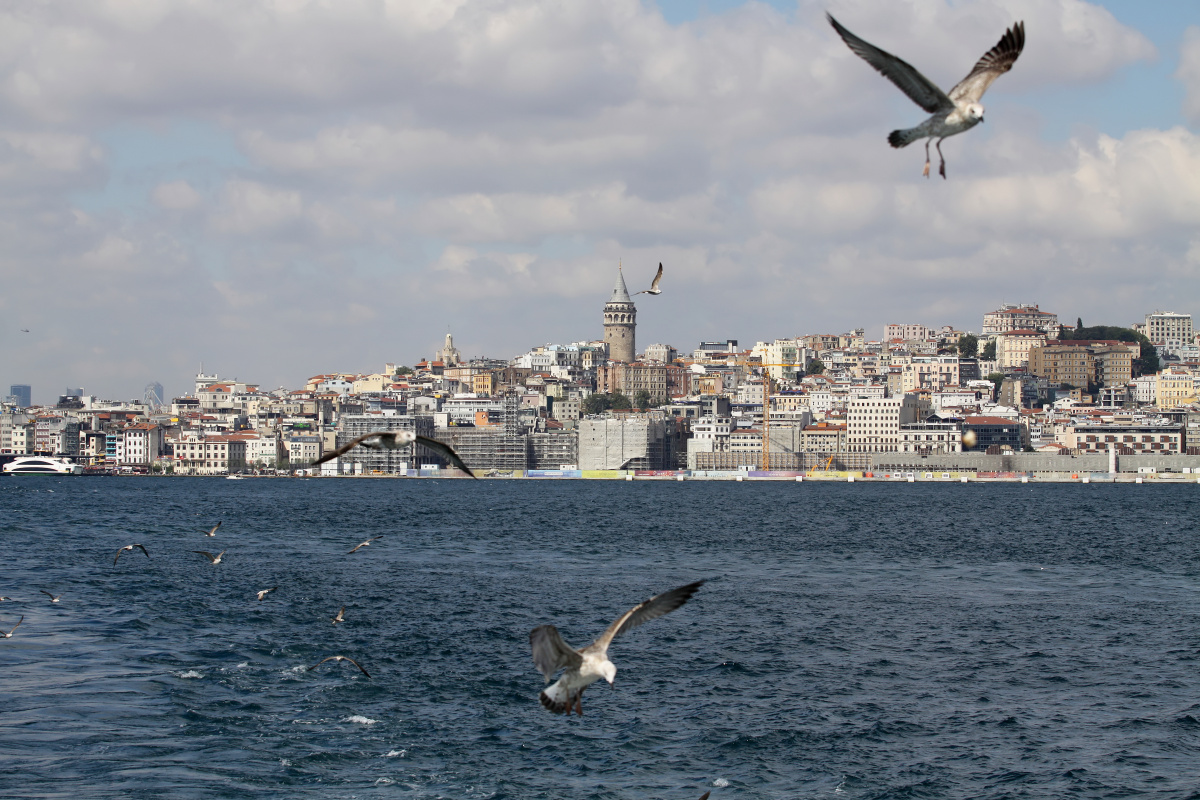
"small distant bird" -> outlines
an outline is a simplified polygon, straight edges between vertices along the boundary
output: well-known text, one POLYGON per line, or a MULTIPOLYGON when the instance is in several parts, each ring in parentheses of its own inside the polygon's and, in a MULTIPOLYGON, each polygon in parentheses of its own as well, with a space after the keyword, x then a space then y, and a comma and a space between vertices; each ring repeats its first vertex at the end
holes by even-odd
POLYGON ((418 435, 410 431, 380 431, 365 434, 313 461, 311 466, 315 466, 338 457, 348 452, 356 446, 361 446, 371 449, 397 449, 411 443, 415 443, 430 450, 447 459, 451 464, 474 479, 474 474, 451 447, 439 441, 418 435))
POLYGON ((372 542, 382 538, 382 536, 376 536, 365 541, 355 546, 351 551, 347 551, 349 555, 364 547, 369 545, 372 542))
POLYGON ((29 333, 30 332, 29 329, 21 329, 21 332, 29 333))
POLYGON ((23 621, 23 614, 14 627, 6 633, 0 631, 0 636, 7 639, 12 637, 16 629, 23 621))
POLYGON ((568 646, 553 625, 543 625, 536 628, 529 634, 534 663, 547 682, 561 668, 565 672, 554 685, 540 693, 539 699, 544 707, 556 713, 570 713, 572 709, 582 717, 581 699, 583 690, 603 677, 612 687, 617 669, 608 658, 607 651, 613 639, 620 634, 679 608, 688 601, 705 581, 698 581, 655 596, 630 609, 615 621, 591 644, 579 650, 568 646))
POLYGON ((12 598, 5 596, 0 596, 0 602, 5 601, 10 601, 13 599, 12 598))
POLYGON ((332 623, 335 625, 339 623, 344 622, 344 618, 345 606, 340 608, 335 617, 331 618, 332 623))
POLYGON ((278 589, 280 587, 276 586, 269 589, 261 590, 256 592, 256 596, 258 601, 262 601, 266 595, 278 589))
POLYGON ((887 140, 895 148, 902 148, 921 138, 926 138, 926 159, 923 175, 928 178, 930 169, 929 142, 937 137, 937 150, 940 158, 939 175, 946 177, 944 158, 940 149, 941 141, 948 137, 968 130, 984 120, 984 109, 979 100, 993 81, 1011 68, 1023 50, 1025 39, 1024 22, 1018 22, 1007 30, 996 45, 977 62, 968 75, 947 94, 908 63, 857 37, 827 13, 827 19, 850 49, 892 82, 917 104, 932 115, 918 127, 892 131, 887 140))
POLYGON ((658 287, 663 275, 663 264, 660 262, 657 273, 653 281, 650 289, 635 293, 635 296, 644 293, 655 295, 661 294, 661 289, 658 287))
POLYGON ((117 562, 123 552, 135 550, 135 548, 139 549, 149 558, 148 550, 141 544, 131 544, 123 547, 118 550, 114 559, 114 566, 117 562))
POLYGON ((227 550, 223 550, 215 556, 206 551, 191 551, 200 554, 206 557, 214 565, 221 563, 223 556, 227 550))
POLYGON ((54 603, 58 603, 63 595, 61 594, 56 596, 45 590, 39 590, 44 594, 50 597, 50 602, 54 603))
POLYGON ((205 536, 211 537, 215 536, 217 530, 221 527, 222 523, 220 520, 216 525, 206 532, 205 536))
POLYGON ((322 664, 330 660, 337 661, 347 661, 359 669, 366 677, 371 678, 370 674, 359 664, 356 661, 349 657, 341 655, 335 655, 323 659, 316 664, 308 668, 308 671, 312 671, 322 664))

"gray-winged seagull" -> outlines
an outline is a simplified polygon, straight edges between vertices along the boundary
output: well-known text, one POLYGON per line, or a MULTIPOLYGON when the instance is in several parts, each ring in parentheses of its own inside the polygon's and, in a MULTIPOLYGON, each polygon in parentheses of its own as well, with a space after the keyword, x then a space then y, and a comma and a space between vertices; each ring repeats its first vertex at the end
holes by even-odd
POLYGON ((221 563, 223 555, 228 551, 223 550, 215 556, 207 551, 191 551, 204 556, 214 565, 221 563))
POLYGON ((148 550, 141 544, 131 544, 123 547, 118 550, 114 559, 114 565, 117 563, 122 553, 134 550, 135 548, 139 549, 149 558, 148 550))
POLYGON ((347 661, 359 669, 366 677, 371 678, 370 674, 359 664, 353 659, 347 656, 341 655, 333 655, 325 658, 307 669, 308 671, 312 671, 322 664, 331 660, 336 661, 347 661))
POLYGON ((382 535, 380 536, 373 537, 357 545, 350 551, 348 551, 348 554, 352 554, 361 548, 368 546, 372 542, 382 538, 382 535))
POLYGON ((50 592, 45 590, 38 590, 50 597, 50 602, 54 603, 58 603, 63 595, 61 594, 55 596, 50 592))
POLYGON ((857 37, 827 13, 827 19, 850 49, 892 82, 917 104, 933 115, 918 126, 890 132, 888 141, 896 149, 926 137, 926 160, 923 174, 928 178, 930 169, 929 142, 936 137, 940 161, 939 174, 945 179, 945 163, 940 148, 941 141, 950 136, 966 131, 983 121, 985 108, 978 102, 994 79, 1011 69, 1024 47, 1025 35, 1023 21, 1018 22, 1007 30, 996 45, 979 60, 968 75, 947 94, 908 63, 857 37))
POLYGON ((344 618, 345 606, 342 606, 335 617, 331 618, 331 622, 335 625, 339 623, 344 622, 344 618))
POLYGON ((616 620, 591 644, 578 650, 567 645, 553 625, 542 625, 532 630, 530 640, 534 663, 547 682, 560 669, 565 670, 557 682, 539 694, 539 699, 544 707, 556 713, 570 713, 573 708, 582 717, 581 699, 583 690, 603 677, 612 687, 617 669, 608 658, 607 649, 615 637, 644 623, 675 610, 688 601, 705 581, 697 581, 650 598, 629 610, 616 620))
POLYGON ((219 521, 215 526, 205 533, 206 536, 211 537, 215 536, 216 532, 222 526, 222 521, 219 521))
POLYGON ((12 629, 5 633, 0 632, 0 637, 5 638, 12 638, 13 634, 18 626, 23 622, 24 616, 22 615, 18 622, 14 625, 12 629))
POLYGON ((280 587, 276 586, 269 589, 261 590, 257 591, 256 594, 257 600, 260 601, 264 600, 265 596, 270 593, 278 589, 280 587))
POLYGON ((450 461, 452 465, 472 478, 476 477, 472 471, 451 447, 439 441, 407 431, 377 431, 359 436, 348 443, 324 455, 312 462, 311 466, 315 466, 343 455, 358 446, 374 449, 397 449, 411 443, 416 444, 434 452, 450 461))
POLYGON ((660 261, 656 275, 654 278, 650 289, 637 292, 634 296, 644 293, 655 295, 662 294, 659 285, 663 275, 663 266, 660 261))

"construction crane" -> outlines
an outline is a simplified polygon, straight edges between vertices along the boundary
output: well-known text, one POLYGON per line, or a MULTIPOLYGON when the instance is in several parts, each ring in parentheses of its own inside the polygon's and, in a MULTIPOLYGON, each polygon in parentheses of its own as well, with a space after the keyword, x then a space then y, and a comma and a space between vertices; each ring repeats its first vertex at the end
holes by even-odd
POLYGON ((770 471, 769 451, 770 409, 770 399, 773 380, 767 368, 774 367, 786 367, 795 369, 804 366, 793 363, 767 363, 751 362, 748 356, 740 360, 740 365, 748 369, 763 368, 763 403, 762 446, 760 461, 760 471, 770 471))

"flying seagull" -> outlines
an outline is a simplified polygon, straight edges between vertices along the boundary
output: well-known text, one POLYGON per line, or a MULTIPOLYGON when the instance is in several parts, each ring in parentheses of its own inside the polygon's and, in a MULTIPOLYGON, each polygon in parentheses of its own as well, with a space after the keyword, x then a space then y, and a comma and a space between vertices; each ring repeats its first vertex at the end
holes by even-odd
POLYGON ((564 673, 555 684, 540 693, 539 699, 544 707, 556 713, 570 713, 572 709, 582 717, 581 699, 583 691, 602 677, 612 686, 617 668, 608 660, 607 651, 613 639, 620 634, 678 608, 688 601, 705 581, 697 581, 650 598, 629 610, 616 620, 591 644, 579 650, 568 646, 553 625, 543 625, 536 628, 529 634, 534 663, 547 682, 561 668, 564 673))
POLYGON ((334 655, 321 660, 316 664, 308 668, 308 671, 312 671, 322 664, 330 660, 337 661, 347 661, 359 669, 366 677, 370 678, 370 675, 363 667, 350 657, 341 655, 334 655))
POLYGON ((986 90, 997 77, 1010 70, 1022 51, 1025 43, 1024 23, 1020 21, 1008 29, 993 48, 986 52, 963 80, 946 93, 906 62, 872 45, 853 34, 827 13, 827 19, 851 50, 892 82, 917 104, 933 116, 916 127, 891 132, 887 140, 895 148, 902 148, 922 138, 926 139, 926 160, 923 174, 928 178, 930 166, 929 142, 936 137, 940 161, 939 174, 946 178, 944 158, 940 149, 941 141, 950 136, 966 131, 983 121, 985 108, 978 102, 986 90))
POLYGON ((661 290, 659 286, 663 273, 663 264, 660 262, 657 273, 653 281, 650 289, 635 293, 635 296, 644 293, 655 295, 661 294, 661 290))
POLYGON ((29 329, 21 329, 21 332, 29 333, 30 332, 29 329))
POLYGON ((216 532, 222 525, 222 521, 219 521, 216 525, 206 532, 205 536, 211 537, 215 536, 216 532))
POLYGON ((344 618, 345 606, 342 606, 339 610, 336 616, 330 619, 334 625, 339 623, 344 622, 344 618))
POLYGON ((3 638, 11 638, 16 629, 23 621, 23 614, 14 627, 6 633, 0 631, 0 635, 3 638))
POLYGON ((417 435, 410 431, 379 431, 362 435, 312 462, 311 467, 339 457, 359 445, 372 449, 397 449, 411 443, 415 443, 428 449, 449 460, 451 464, 473 478, 476 477, 453 449, 440 441, 417 435))
POLYGON ((350 551, 348 551, 348 554, 351 554, 364 547, 369 545, 372 542, 382 538, 382 536, 377 536, 369 539, 357 545, 350 551))
POLYGON ((131 544, 123 547, 118 550, 114 559, 114 566, 117 562, 121 554, 127 551, 131 551, 136 548, 140 549, 149 558, 148 550, 141 544, 131 544))
POLYGON ((58 603, 63 595, 61 594, 56 596, 45 590, 39 590, 44 594, 50 597, 50 602, 54 603, 58 603))
POLYGON ((221 563, 223 556, 227 550, 223 550, 214 557, 209 551, 191 551, 200 554, 206 557, 214 565, 221 563))
POLYGON ((280 587, 276 586, 269 589, 261 590, 256 592, 256 596, 258 601, 262 601, 268 593, 272 592, 278 589, 280 587))

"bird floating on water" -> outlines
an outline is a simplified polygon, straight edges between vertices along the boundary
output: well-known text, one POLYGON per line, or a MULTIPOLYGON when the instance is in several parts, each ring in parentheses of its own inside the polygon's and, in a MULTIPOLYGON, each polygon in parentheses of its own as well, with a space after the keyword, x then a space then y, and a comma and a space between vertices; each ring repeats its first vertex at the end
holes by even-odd
POLYGON ((476 477, 472 471, 451 447, 439 441, 407 431, 379 431, 362 435, 313 461, 311 466, 315 466, 343 455, 358 446, 374 449, 397 449, 413 442, 434 452, 450 461, 452 465, 472 478, 476 477))
POLYGON ((333 656, 329 656, 308 668, 308 671, 312 671, 322 664, 330 660, 337 661, 347 661, 359 669, 366 677, 371 678, 370 674, 357 662, 353 659, 347 656, 341 655, 335 655, 333 656))
POLYGON ((632 608, 616 620, 591 644, 578 650, 567 645, 554 625, 542 625, 532 630, 530 640, 535 665, 543 675, 546 682, 560 669, 565 670, 557 682, 540 693, 539 700, 544 707, 556 713, 570 713, 573 708, 582 717, 581 699, 583 690, 603 677, 612 687, 617 669, 608 658, 607 651, 614 637, 648 621, 674 611, 688 601, 705 581, 698 581, 655 596, 632 608))
POLYGON ((635 293, 635 296, 644 293, 655 295, 662 294, 659 285, 663 275, 663 264, 660 262, 657 273, 652 282, 651 288, 647 290, 643 290, 635 293))
POLYGON ((923 175, 928 178, 930 169, 929 142, 936 138, 940 161, 939 174, 946 178, 944 157, 940 149, 941 140, 967 130, 984 121, 984 107, 978 102, 986 90, 997 77, 1010 70, 1022 51, 1025 43, 1024 21, 1018 22, 1007 30, 996 45, 977 62, 968 75, 947 93, 906 62, 856 36, 827 13, 827 19, 850 49, 887 78, 919 106, 933 115, 916 127, 892 131, 887 139, 893 148, 900 148, 926 137, 926 159, 923 175))
POLYGON ((140 549, 149 559, 149 554, 143 544, 129 544, 119 549, 116 553, 114 560, 114 566, 117 562, 123 552, 132 551, 136 548, 140 549))
POLYGON ((54 603, 58 603, 63 595, 61 594, 56 596, 49 592, 45 590, 39 590, 44 594, 50 597, 50 602, 54 603))
POLYGON ((204 556, 214 565, 221 563, 223 555, 228 551, 223 550, 215 556, 207 551, 191 551, 204 556))
POLYGON ((23 622, 24 616, 22 615, 18 622, 14 625, 12 629, 7 632, 0 632, 0 637, 5 638, 11 638, 17 627, 23 622))
POLYGON ((372 542, 382 538, 382 535, 380 536, 373 537, 355 546, 351 551, 347 551, 349 555, 364 547, 369 545, 372 542))
POLYGON ((269 589, 261 590, 256 592, 256 596, 258 601, 264 600, 265 596, 270 593, 278 589, 280 587, 276 586, 269 589))
POLYGON ((211 537, 215 536, 216 532, 222 526, 222 521, 219 521, 218 523, 205 533, 206 536, 211 537))

